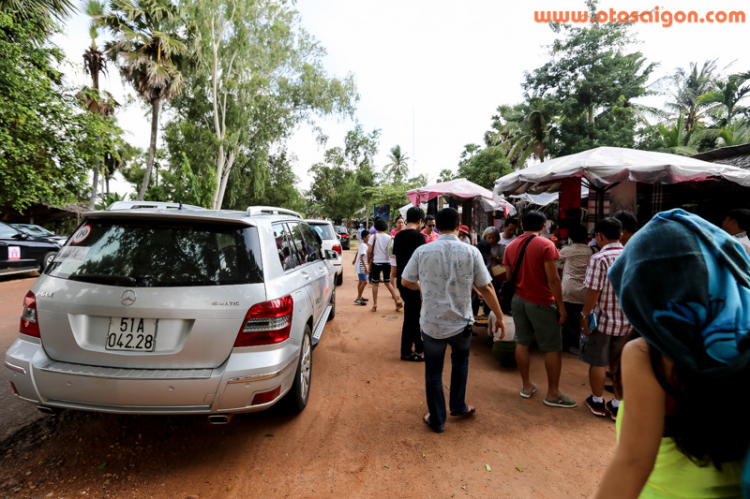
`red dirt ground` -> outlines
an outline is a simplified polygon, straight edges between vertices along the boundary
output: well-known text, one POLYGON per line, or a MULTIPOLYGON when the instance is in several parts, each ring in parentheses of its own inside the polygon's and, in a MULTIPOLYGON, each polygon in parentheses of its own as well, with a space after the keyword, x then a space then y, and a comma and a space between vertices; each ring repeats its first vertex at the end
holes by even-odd
MULTIPOLYGON (((448 423, 445 433, 435 434, 424 425, 424 364, 399 361, 399 343, 402 313, 395 313, 392 301, 382 296, 378 313, 352 303, 356 295, 356 280, 351 263, 356 247, 345 253, 345 279, 337 294, 337 317, 328 325, 314 354, 311 399, 304 413, 292 418, 277 410, 236 416, 229 425, 211 426, 203 416, 124 416, 69 412, 57 416, 30 417, 31 405, 8 397, 6 382, 1 388, 3 430, 10 435, 0 442, 0 493, 5 497, 249 498, 253 497, 330 498, 369 497, 471 498, 496 497, 523 498, 591 498, 615 449, 615 429, 612 420, 594 417, 582 404, 588 393, 586 366, 570 355, 563 354, 562 390, 580 401, 577 409, 550 408, 542 404, 546 382, 542 359, 538 352, 532 358, 532 377, 541 389, 529 400, 519 397, 520 377, 514 369, 500 368, 491 356, 491 339, 485 336, 474 337, 466 401, 477 407, 476 417, 448 423)), ((22 298, 34 280, 5 280, 0 283, 0 345, 3 353, 15 336, 22 298)), ((445 371, 445 385, 449 384, 449 371, 445 371)))

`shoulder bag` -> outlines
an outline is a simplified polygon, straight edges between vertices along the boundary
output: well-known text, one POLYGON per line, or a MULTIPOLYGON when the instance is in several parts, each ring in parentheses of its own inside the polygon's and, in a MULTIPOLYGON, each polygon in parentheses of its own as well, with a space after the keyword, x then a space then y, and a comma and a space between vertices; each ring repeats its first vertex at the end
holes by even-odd
POLYGON ((522 264, 526 249, 529 244, 537 235, 532 235, 524 244, 520 253, 510 280, 503 283, 499 293, 499 301, 501 309, 504 314, 509 314, 511 310, 512 299, 515 294, 515 282, 522 264))

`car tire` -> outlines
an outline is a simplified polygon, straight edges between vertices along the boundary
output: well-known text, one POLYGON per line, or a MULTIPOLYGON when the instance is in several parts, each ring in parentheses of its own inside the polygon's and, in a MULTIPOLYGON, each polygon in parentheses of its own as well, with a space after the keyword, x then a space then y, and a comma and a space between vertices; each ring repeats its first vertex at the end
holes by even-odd
POLYGON ((331 310, 329 315, 327 321, 331 321, 335 318, 336 310, 336 297, 335 288, 332 293, 331 300, 331 310))
POLYGON ((301 413, 305 408, 309 399, 310 386, 312 371, 312 333, 309 324, 306 324, 305 328, 297 367, 292 387, 285 397, 284 403, 289 412, 294 413, 301 413))
POLYGON ((343 283, 343 269, 342 272, 336 276, 335 285, 338 286, 342 285, 343 283))
POLYGON ((44 271, 49 265, 53 260, 57 254, 57 252, 50 252, 46 253, 42 261, 42 266, 41 271, 44 271))

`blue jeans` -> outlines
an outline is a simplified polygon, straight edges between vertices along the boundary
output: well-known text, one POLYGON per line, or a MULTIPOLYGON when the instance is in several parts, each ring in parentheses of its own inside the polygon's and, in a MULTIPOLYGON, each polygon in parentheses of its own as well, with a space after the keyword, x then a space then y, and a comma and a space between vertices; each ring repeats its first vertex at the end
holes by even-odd
POLYGON ((426 399, 430 416, 430 425, 434 431, 442 431, 447 417, 443 387, 442 377, 446 346, 451 345, 451 374, 449 407, 452 413, 458 414, 466 412, 468 408, 465 401, 466 386, 468 371, 471 336, 465 337, 460 334, 444 339, 435 339, 423 333, 425 365, 426 399))

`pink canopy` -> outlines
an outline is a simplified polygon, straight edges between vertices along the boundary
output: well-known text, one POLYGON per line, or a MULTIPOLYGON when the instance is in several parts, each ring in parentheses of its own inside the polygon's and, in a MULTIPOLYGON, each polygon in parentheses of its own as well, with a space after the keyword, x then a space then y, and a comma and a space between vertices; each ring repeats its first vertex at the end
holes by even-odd
POLYGON ((463 178, 414 189, 407 192, 408 197, 414 206, 418 206, 420 202, 427 202, 441 195, 450 196, 468 199, 479 197, 492 201, 493 199, 493 192, 463 178))

